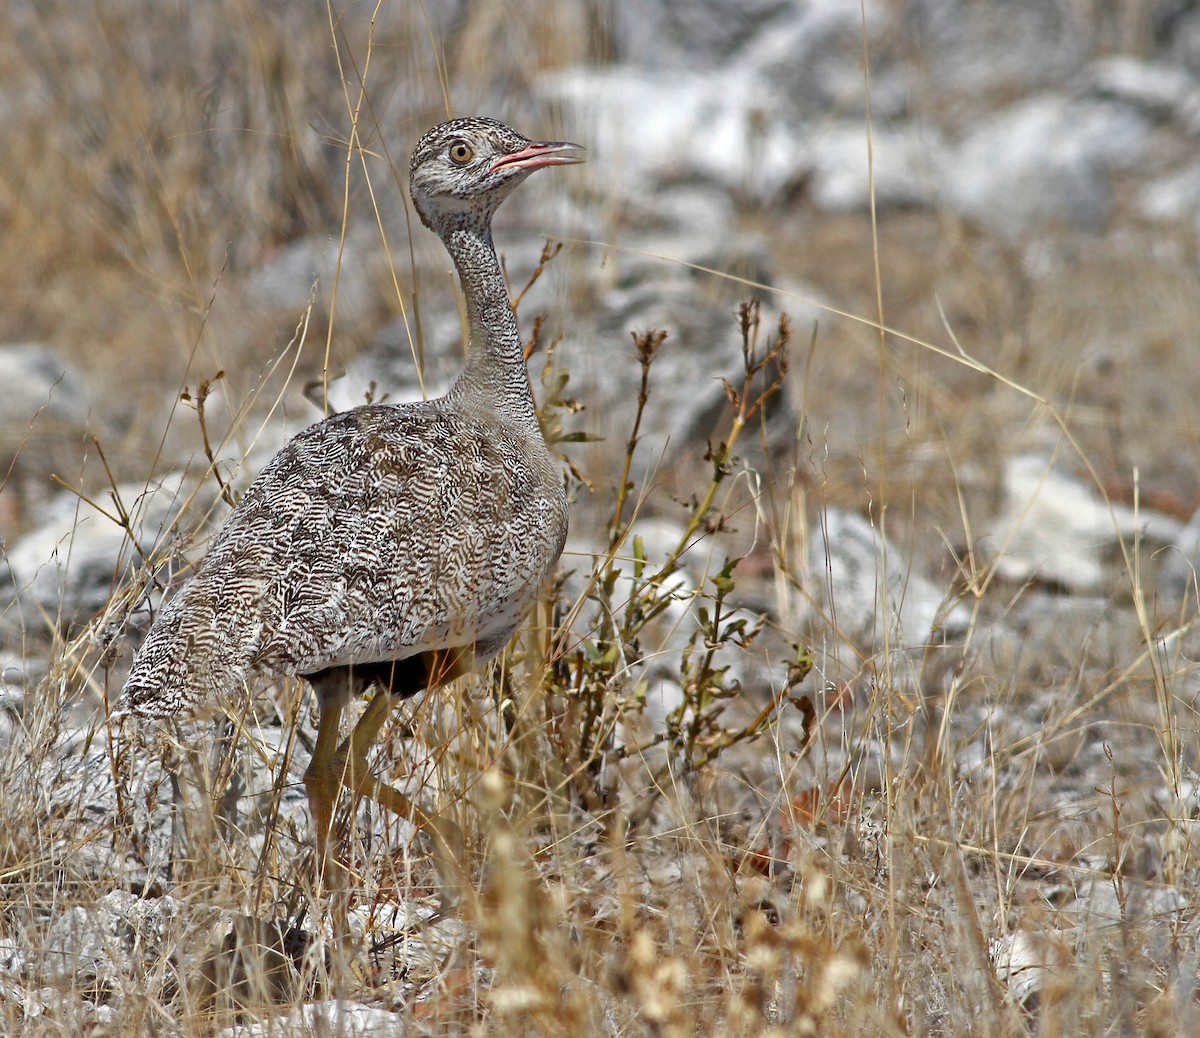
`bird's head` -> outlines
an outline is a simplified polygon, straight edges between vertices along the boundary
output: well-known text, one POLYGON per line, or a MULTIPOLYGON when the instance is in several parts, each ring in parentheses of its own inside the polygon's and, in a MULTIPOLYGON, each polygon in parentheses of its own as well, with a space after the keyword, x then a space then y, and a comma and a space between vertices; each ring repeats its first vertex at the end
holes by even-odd
POLYGON ((413 152, 410 167, 410 193, 422 223, 439 234, 464 226, 485 227, 499 204, 530 172, 548 166, 584 162, 579 145, 558 141, 531 141, 499 121, 478 117, 456 119, 437 125, 422 136, 413 152))

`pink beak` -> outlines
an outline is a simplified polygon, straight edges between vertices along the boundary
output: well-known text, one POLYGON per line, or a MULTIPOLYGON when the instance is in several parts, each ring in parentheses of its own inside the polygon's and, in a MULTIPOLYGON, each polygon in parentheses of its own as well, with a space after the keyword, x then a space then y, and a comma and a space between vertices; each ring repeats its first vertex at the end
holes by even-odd
POLYGON ((489 172, 493 172, 505 168, 516 168, 530 171, 550 166, 573 164, 584 162, 583 149, 575 143, 560 141, 530 142, 527 147, 515 153, 503 156, 494 163, 489 172))

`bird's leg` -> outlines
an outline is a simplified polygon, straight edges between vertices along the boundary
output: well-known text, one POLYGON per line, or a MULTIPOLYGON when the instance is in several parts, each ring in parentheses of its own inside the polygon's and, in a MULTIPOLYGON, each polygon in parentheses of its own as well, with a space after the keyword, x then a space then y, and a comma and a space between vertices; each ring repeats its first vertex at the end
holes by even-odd
POLYGON ((303 779, 307 794, 314 827, 317 874, 329 897, 332 928, 339 955, 348 948, 351 938, 348 917, 348 892, 344 872, 337 861, 331 844, 337 843, 333 836, 333 810, 343 781, 342 772, 344 764, 338 760, 337 753, 340 721, 342 710, 341 699, 320 704, 316 747, 303 779))
POLYGON ((461 829, 450 820, 429 814, 410 798, 392 786, 369 774, 366 763, 366 758, 391 710, 393 699, 387 692, 380 689, 370 702, 351 733, 334 754, 334 773, 342 776, 342 782, 355 792, 369 797, 382 807, 408 820, 432 838, 438 860, 438 870, 446 889, 442 902, 442 910, 447 912, 456 900, 461 878, 464 841, 461 829))
POLYGON ((329 866, 329 843, 332 827, 333 808, 340 783, 331 773, 333 760, 337 749, 342 706, 338 705, 321 706, 319 713, 316 746, 303 779, 307 794, 315 830, 318 871, 324 878, 329 866))

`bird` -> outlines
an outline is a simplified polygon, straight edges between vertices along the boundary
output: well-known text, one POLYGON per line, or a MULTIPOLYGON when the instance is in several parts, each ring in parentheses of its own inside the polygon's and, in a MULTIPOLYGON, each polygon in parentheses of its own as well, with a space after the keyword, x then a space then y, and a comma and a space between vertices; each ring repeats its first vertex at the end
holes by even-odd
POLYGON ((345 886, 331 850, 334 807, 344 786, 425 827, 446 858, 460 850, 457 826, 426 814, 409 798, 367 773, 366 756, 396 702, 446 683, 496 656, 510 640, 551 576, 567 535, 568 512, 563 475, 540 430, 514 310, 492 238, 492 215, 513 189, 537 169, 583 162, 582 148, 567 141, 532 141, 498 120, 471 116, 443 122, 421 136, 410 158, 410 197, 422 223, 439 236, 458 273, 468 321, 464 368, 444 396, 408 403, 370 403, 331 415, 293 436, 259 473, 228 516, 195 573, 160 609, 134 658, 116 706, 121 717, 168 717, 237 691, 254 675, 299 676, 314 689, 318 710, 317 737, 304 782, 313 823, 318 873, 344 903, 334 910, 334 928, 345 930, 345 886), (339 738, 343 713, 352 700, 375 692, 345 741, 339 738))

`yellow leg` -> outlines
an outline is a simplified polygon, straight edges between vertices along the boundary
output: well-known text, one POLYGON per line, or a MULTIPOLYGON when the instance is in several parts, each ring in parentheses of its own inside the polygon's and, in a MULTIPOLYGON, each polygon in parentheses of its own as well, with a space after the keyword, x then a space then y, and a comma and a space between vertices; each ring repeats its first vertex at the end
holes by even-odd
POLYGON ((349 896, 345 874, 334 853, 333 822, 334 807, 342 782, 341 770, 343 766, 336 757, 342 706, 324 704, 320 707, 316 747, 304 777, 304 781, 315 831, 316 879, 328 894, 334 941, 332 978, 336 989, 340 989, 345 978, 349 976, 348 961, 352 953, 348 911, 349 896))
POLYGON ((315 829, 318 873, 323 877, 327 874, 330 863, 329 845, 336 794, 341 784, 341 776, 333 774, 337 749, 342 706, 321 706, 319 715, 316 748, 303 778, 315 829))
POLYGON ((358 794, 367 796, 385 809, 408 820, 415 826, 428 834, 433 841, 438 861, 439 872, 446 889, 442 904, 442 910, 447 912, 457 898, 464 844, 462 832, 452 821, 429 814, 405 794, 368 773, 366 758, 392 708, 392 698, 381 691, 376 693, 351 733, 332 756, 333 771, 345 786, 358 794))
POLYGON ((304 777, 315 833, 315 845, 318 873, 329 896, 333 929, 339 944, 350 945, 348 914, 349 891, 346 870, 336 859, 337 842, 333 829, 334 808, 342 786, 356 794, 368 796, 385 809, 410 821, 432 838, 444 889, 441 909, 448 912, 458 898, 462 876, 464 841, 461 829, 450 820, 430 815, 403 793, 368 773, 367 757, 392 709, 392 698, 380 691, 373 697, 348 738, 338 745, 341 705, 321 706, 319 716, 316 747, 304 777))

